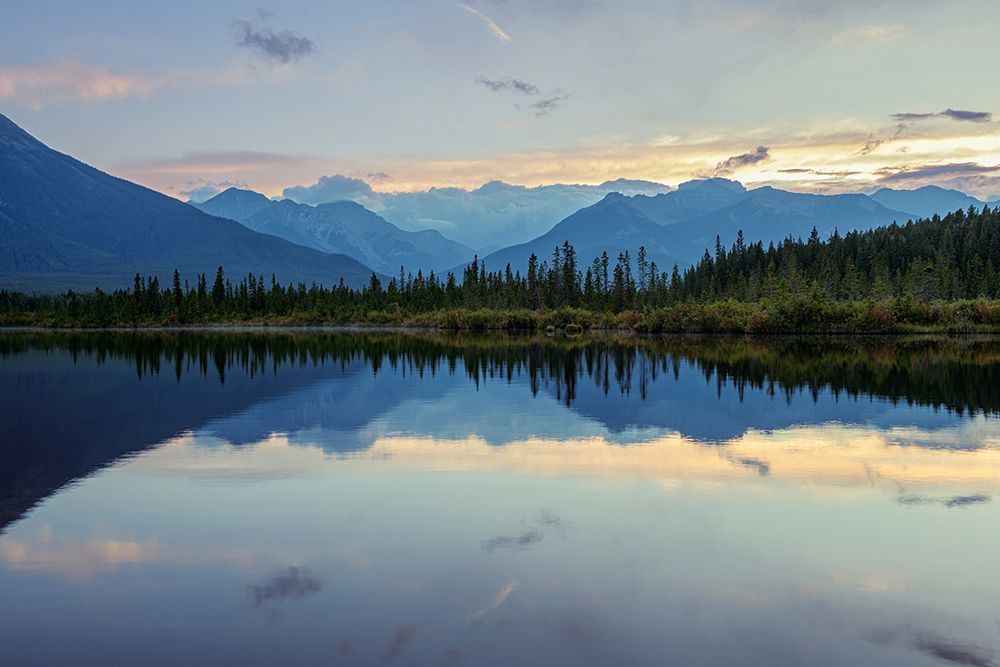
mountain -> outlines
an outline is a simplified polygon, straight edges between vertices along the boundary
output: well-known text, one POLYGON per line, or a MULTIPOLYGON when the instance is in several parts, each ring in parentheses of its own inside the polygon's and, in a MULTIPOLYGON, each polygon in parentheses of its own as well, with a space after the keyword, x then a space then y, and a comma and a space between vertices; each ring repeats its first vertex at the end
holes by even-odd
POLYGON ((553 224, 580 209, 598 202, 609 193, 653 195, 671 191, 670 187, 655 182, 623 179, 607 181, 599 185, 557 184, 529 187, 493 181, 471 190, 454 187, 434 188, 421 192, 378 192, 363 180, 341 176, 323 176, 315 185, 291 187, 284 190, 282 196, 300 203, 315 205, 338 200, 356 201, 402 229, 408 230, 435 229, 458 242, 478 250, 481 256, 485 247, 502 247, 525 242, 547 231, 553 224))
POLYGON ((747 189, 740 183, 722 178, 687 181, 679 185, 676 191, 650 196, 639 195, 632 197, 632 205, 646 215, 662 224, 668 224, 710 213, 741 201, 749 196, 747 189))
POLYGON ((888 208, 907 212, 918 218, 928 218, 936 214, 943 215, 961 209, 966 209, 971 205, 980 210, 985 203, 960 191, 930 185, 911 190, 896 190, 888 188, 883 188, 870 195, 872 199, 882 204, 888 208))
POLYGON ((232 188, 203 203, 193 205, 212 214, 231 218, 256 231, 269 234, 322 251, 343 253, 389 275, 397 275, 401 266, 414 273, 419 269, 425 272, 443 270, 472 258, 474 250, 443 237, 437 230, 404 231, 354 201, 340 201, 311 206, 286 199, 276 202, 254 192, 232 188))
POLYGON ((193 206, 211 215, 236 221, 241 222, 259 211, 271 206, 274 202, 262 194, 249 190, 240 189, 232 187, 203 202, 188 202, 193 206))
POLYGON ((763 187, 749 192, 746 197, 729 206, 684 221, 671 224, 668 228, 678 243, 688 243, 688 252, 681 257, 688 263, 696 261, 706 249, 713 251, 717 235, 728 249, 735 241, 741 229, 747 242, 777 243, 790 236, 795 239, 808 237, 814 227, 822 239, 830 236, 834 231, 867 230, 897 221, 904 222, 912 216, 906 213, 889 209, 862 194, 820 195, 788 192, 770 187, 763 187))
POLYGON ((580 210, 560 222, 548 232, 527 243, 508 247, 484 257, 487 270, 502 270, 509 263, 512 269, 525 273, 529 256, 534 253, 540 262, 551 258, 555 247, 568 240, 574 247, 578 260, 584 267, 603 252, 607 252, 613 263, 620 252, 627 250, 634 255, 638 246, 645 246, 651 259, 656 261, 660 268, 669 268, 675 263, 685 263, 683 257, 688 251, 687 243, 679 243, 669 228, 654 221, 639 210, 631 199, 619 194, 609 194, 598 203, 580 210))
POLYGON ((484 258, 488 270, 503 269, 508 262, 514 270, 525 271, 528 256, 533 252, 541 260, 550 257, 555 246, 567 240, 575 246, 580 263, 587 264, 604 250, 614 260, 621 250, 628 249, 633 256, 640 245, 644 245, 651 260, 655 260, 660 269, 667 270, 676 263, 683 268, 697 261, 706 250, 714 251, 716 235, 727 248, 733 244, 741 229, 747 242, 779 242, 788 236, 807 239, 814 227, 823 239, 835 231, 864 230, 910 218, 910 214, 890 209, 864 195, 852 194, 831 196, 794 193, 767 187, 747 191, 741 184, 723 179, 710 179, 682 184, 676 191, 652 197, 609 195, 599 203, 570 215, 548 232, 527 243, 503 249, 484 258))
POLYGON ((372 271, 351 257, 327 254, 253 231, 232 221, 214 217, 175 199, 105 173, 46 146, 0 114, 0 287, 33 291, 126 287, 131 286, 134 274, 159 275, 162 284, 168 283, 176 267, 191 282, 200 271, 211 276, 220 264, 230 276, 274 273, 283 281, 318 281, 332 286, 342 278, 351 285, 365 284, 372 271))

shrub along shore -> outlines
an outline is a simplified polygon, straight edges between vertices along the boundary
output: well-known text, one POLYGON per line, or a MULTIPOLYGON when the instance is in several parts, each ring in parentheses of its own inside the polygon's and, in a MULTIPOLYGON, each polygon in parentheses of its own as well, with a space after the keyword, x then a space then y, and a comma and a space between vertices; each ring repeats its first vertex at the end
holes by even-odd
POLYGON ((925 303, 914 299, 837 302, 803 296, 780 301, 687 303, 658 308, 604 312, 568 307, 540 310, 516 309, 442 309, 407 315, 399 309, 372 310, 346 317, 331 317, 305 311, 294 311, 283 315, 253 314, 237 317, 227 314, 197 319, 179 318, 174 312, 152 317, 121 320, 71 315, 69 311, 0 312, 0 327, 88 328, 135 328, 213 326, 357 326, 420 328, 453 331, 483 332, 492 331, 521 332, 560 331, 572 334, 587 331, 627 331, 639 333, 832 334, 1000 333, 1000 301, 976 300, 925 303))

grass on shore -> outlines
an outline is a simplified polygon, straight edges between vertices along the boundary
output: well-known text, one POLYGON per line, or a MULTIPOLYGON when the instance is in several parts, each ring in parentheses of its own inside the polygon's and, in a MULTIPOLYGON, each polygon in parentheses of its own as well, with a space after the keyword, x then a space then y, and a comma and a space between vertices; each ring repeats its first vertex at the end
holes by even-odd
POLYGON ((65 313, 16 312, 0 313, 0 326, 30 326, 54 328, 219 325, 299 326, 312 325, 357 325, 414 327, 460 331, 536 331, 559 330, 571 333, 587 330, 630 331, 643 333, 843 334, 866 333, 1000 333, 1000 301, 974 300, 926 303, 912 299, 844 302, 793 298, 782 301, 687 303, 661 308, 650 308, 613 313, 566 307, 536 311, 521 309, 444 309, 412 314, 397 310, 379 310, 340 315, 296 311, 286 315, 242 315, 225 314, 192 318, 179 317, 173 313, 136 322, 90 321, 84 317, 71 318, 65 313))

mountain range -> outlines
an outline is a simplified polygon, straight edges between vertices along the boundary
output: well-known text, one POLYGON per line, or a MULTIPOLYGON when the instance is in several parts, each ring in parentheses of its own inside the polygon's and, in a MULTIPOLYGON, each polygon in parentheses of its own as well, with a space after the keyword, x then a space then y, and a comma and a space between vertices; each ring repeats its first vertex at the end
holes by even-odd
POLYGON ((435 187, 425 191, 409 192, 379 192, 360 179, 337 175, 321 177, 315 185, 286 188, 281 197, 301 203, 316 205, 333 201, 350 200, 361 204, 400 228, 411 231, 429 229, 436 229, 449 238, 477 250, 480 255, 514 244, 525 242, 547 231, 553 224, 580 209, 595 203, 610 193, 655 195, 673 190, 669 186, 649 181, 624 179, 610 180, 598 185, 570 184, 556 184, 528 187, 494 180, 472 190, 455 187, 435 187))
POLYGON ((930 185, 913 190, 896 190, 888 188, 883 188, 870 195, 871 198, 889 208, 906 211, 916 217, 930 217, 936 214, 943 214, 972 206, 982 209, 984 202, 962 192, 951 189, 946 189, 936 186, 930 185))
POLYGON ((342 278, 353 286, 367 282, 372 270, 348 256, 325 253, 252 230, 233 221, 211 216, 169 196, 112 176, 46 146, 0 114, 0 287, 31 291, 129 287, 135 274, 158 275, 165 282, 177 268, 185 279, 193 280, 199 272, 212 275, 220 264, 230 276, 276 273, 284 281, 320 282, 334 285, 342 278))
MULTIPOLYGON (((532 252, 542 261, 566 240, 573 244, 581 264, 606 251, 613 261, 622 250, 636 251, 641 245, 662 270, 686 267, 714 248, 717 237, 728 248, 742 229, 746 242, 779 242, 786 237, 805 238, 815 229, 822 236, 878 226, 985 204, 963 193, 931 186, 910 190, 881 189, 871 194, 818 195, 788 192, 770 187, 749 190, 738 182, 717 178, 689 181, 674 189, 643 181, 610 181, 598 186, 548 186, 530 189, 493 181, 474 191, 445 188, 417 194, 421 197, 374 200, 373 206, 383 206, 381 215, 354 201, 333 201, 311 205, 287 199, 276 201, 249 190, 230 189, 203 203, 191 205, 105 173, 46 146, 0 114, 0 288, 40 291, 130 286, 136 272, 168 281, 175 268, 189 281, 222 265, 230 276, 273 273, 283 282, 364 285, 373 271, 395 276, 402 266, 410 272, 455 270, 456 274, 473 258, 473 248, 448 238, 436 229, 401 229, 398 222, 421 219, 428 196, 445 201, 508 202, 511 220, 535 220, 540 211, 561 207, 574 196, 593 198, 597 192, 608 190, 602 198, 568 214, 550 228, 527 241, 486 253, 484 260, 489 270, 525 270, 532 252), (549 204, 528 207, 531 215, 521 217, 520 204, 532 198, 549 204)), ((497 225, 497 208, 480 219, 458 206, 470 216, 447 224, 463 229, 490 230, 497 225)), ((320 199, 334 190, 306 193, 320 199)))
POLYGON ((532 253, 542 260, 551 256, 555 246, 568 240, 576 249, 578 260, 587 263, 605 251, 613 261, 625 249, 634 255, 639 245, 644 245, 651 260, 656 261, 660 269, 667 270, 676 263, 682 269, 697 261, 706 250, 714 251, 716 236, 728 249, 742 229, 746 242, 779 242, 786 237, 805 238, 815 229, 823 238, 838 231, 864 230, 917 217, 907 212, 891 209, 863 194, 822 195, 795 193, 768 187, 748 190, 738 182, 716 178, 683 183, 674 191, 653 196, 638 195, 630 197, 612 194, 562 220, 553 229, 531 241, 487 255, 483 260, 488 270, 501 270, 509 263, 513 269, 524 271, 532 253))
POLYGON ((442 271, 469 260, 475 251, 446 237, 436 230, 404 231, 354 201, 338 201, 311 206, 286 199, 275 201, 253 191, 230 188, 205 202, 192 204, 198 208, 213 215, 234 220, 256 231, 280 237, 294 243, 332 253, 343 253, 382 273, 396 275, 402 266, 413 271, 442 271))

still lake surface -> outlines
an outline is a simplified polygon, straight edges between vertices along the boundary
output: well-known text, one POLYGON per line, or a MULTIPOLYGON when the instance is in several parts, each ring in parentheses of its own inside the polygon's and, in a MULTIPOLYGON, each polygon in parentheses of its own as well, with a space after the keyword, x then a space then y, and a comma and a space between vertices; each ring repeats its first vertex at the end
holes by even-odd
POLYGON ((0 343, 0 665, 971 665, 1000 665, 1000 339, 474 338, 396 332, 4 333, 0 343))

